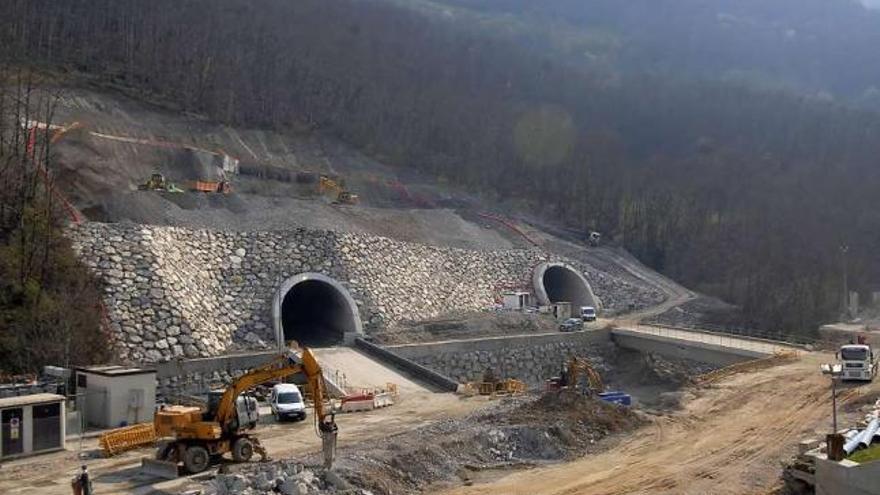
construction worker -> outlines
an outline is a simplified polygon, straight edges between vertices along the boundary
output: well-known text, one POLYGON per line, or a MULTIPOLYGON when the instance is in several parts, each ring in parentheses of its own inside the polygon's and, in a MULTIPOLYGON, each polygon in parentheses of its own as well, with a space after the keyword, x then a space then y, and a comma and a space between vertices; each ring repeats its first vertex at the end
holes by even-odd
POLYGON ((72 487, 74 495, 93 495, 91 480, 86 465, 81 465, 81 471, 74 478, 72 482, 72 487))

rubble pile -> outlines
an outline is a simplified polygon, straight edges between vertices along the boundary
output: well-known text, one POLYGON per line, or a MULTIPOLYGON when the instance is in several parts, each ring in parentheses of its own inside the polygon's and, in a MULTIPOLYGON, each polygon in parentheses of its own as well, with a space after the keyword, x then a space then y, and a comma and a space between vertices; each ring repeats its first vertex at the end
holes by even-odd
POLYGON ((250 465, 248 470, 237 474, 219 474, 200 492, 204 495, 246 495, 269 494, 294 495, 321 495, 325 494, 354 495, 374 495, 368 490, 356 488, 335 471, 318 468, 309 468, 294 462, 282 461, 273 463, 255 464, 250 465))
POLYGON ((476 472, 565 461, 605 448, 599 441, 611 434, 633 430, 643 422, 638 414, 627 408, 606 403, 570 390, 563 390, 538 396, 532 395, 506 398, 483 410, 461 419, 448 419, 363 446, 339 450, 333 471, 328 472, 308 466, 319 463, 317 457, 305 460, 306 467, 287 461, 250 466, 231 482, 226 476, 212 482, 211 489, 218 495, 234 493, 228 489, 240 489, 239 493, 257 493, 272 492, 303 494, 343 493, 362 495, 386 495, 406 493, 430 493, 442 486, 449 486, 465 482, 476 472), (283 486, 297 485, 296 491, 285 492, 283 486))

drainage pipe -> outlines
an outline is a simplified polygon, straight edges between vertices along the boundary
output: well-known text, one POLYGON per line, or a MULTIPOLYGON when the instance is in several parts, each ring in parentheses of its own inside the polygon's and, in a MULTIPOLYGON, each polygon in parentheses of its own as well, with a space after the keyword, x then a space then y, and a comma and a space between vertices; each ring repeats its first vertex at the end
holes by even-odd
POLYGON ((853 436, 845 443, 843 448, 846 454, 849 455, 857 449, 861 443, 863 433, 867 430, 857 432, 854 436, 853 436))
POLYGON ((880 421, 878 418, 874 418, 868 425, 861 435, 859 444, 865 448, 869 447, 878 431, 880 428, 880 421))

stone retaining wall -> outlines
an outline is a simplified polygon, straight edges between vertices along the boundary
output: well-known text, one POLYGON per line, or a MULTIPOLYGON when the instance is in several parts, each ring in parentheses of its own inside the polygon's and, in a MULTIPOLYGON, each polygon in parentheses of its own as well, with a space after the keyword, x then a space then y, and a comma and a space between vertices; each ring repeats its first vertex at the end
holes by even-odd
POLYGON ((174 358, 216 356, 233 350, 270 348, 274 341, 271 316, 272 299, 278 287, 289 277, 305 272, 318 272, 334 278, 349 290, 357 303, 367 333, 405 319, 433 318, 454 311, 472 311, 490 307, 501 288, 529 287, 533 267, 544 261, 564 261, 590 274, 592 268, 536 250, 472 251, 407 243, 373 235, 302 230, 270 232, 229 232, 140 225, 87 223, 69 231, 79 255, 105 283, 105 302, 122 361, 161 362, 174 358))
POLYGON ((580 333, 507 337, 429 344, 417 344, 387 347, 397 354, 462 383, 481 380, 486 369, 490 367, 497 378, 515 378, 523 381, 531 387, 540 387, 548 377, 559 375, 562 364, 572 355, 587 357, 601 373, 607 371, 602 350, 611 344, 609 333, 606 329, 580 333))

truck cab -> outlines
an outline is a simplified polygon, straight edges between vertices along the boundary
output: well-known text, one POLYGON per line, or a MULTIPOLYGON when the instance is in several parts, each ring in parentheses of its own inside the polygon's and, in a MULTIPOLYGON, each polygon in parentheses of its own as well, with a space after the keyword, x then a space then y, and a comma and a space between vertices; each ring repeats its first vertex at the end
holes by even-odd
POLYGON ((841 379, 845 380, 872 381, 877 372, 878 364, 872 349, 869 345, 860 344, 842 345, 837 355, 843 367, 841 379))

